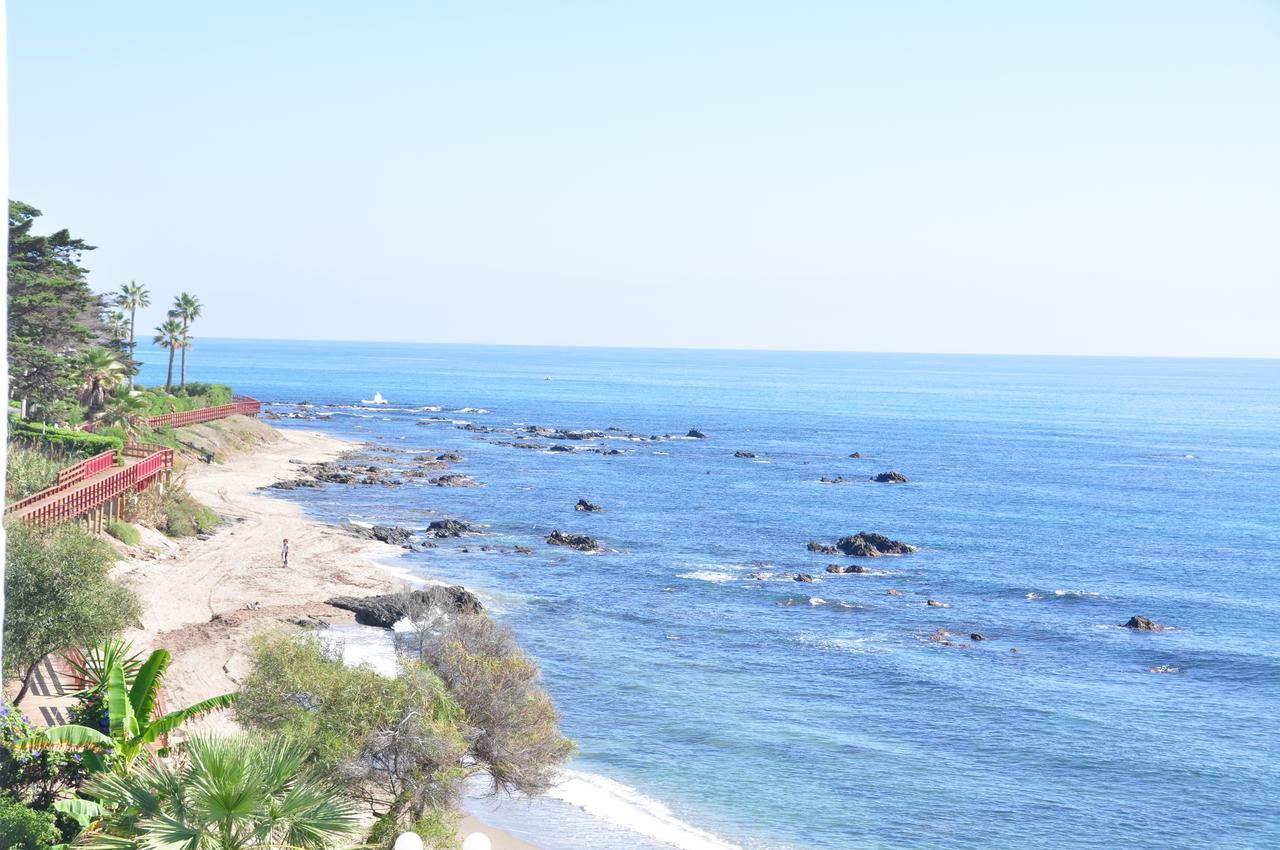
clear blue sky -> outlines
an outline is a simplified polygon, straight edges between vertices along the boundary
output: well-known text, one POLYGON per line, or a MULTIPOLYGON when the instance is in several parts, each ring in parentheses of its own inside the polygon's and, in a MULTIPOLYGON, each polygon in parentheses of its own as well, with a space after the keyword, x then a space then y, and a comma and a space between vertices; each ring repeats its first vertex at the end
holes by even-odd
POLYGON ((1280 3, 1233 0, 1125 2, 587 2, 9 2, 12 194, 101 247, 86 259, 101 290, 135 277, 163 299, 188 288, 207 305, 197 335, 558 344, 1049 353, 1280 356, 1280 3))

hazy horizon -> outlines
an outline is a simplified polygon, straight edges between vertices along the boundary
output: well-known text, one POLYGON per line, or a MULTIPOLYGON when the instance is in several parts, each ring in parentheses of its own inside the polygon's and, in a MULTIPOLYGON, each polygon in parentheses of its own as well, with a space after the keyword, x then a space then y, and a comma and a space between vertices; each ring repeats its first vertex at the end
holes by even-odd
POLYGON ((149 331, 177 291, 193 291, 205 305, 195 338, 223 338, 891 353, 1273 358, 1280 355, 1280 254, 1273 247, 1280 198, 1280 9, 1242 0, 1201 7, 1145 2, 1074 5, 922 2, 888 8, 870 4, 654 4, 637 11, 577 3, 459 8, 388 1, 354 9, 339 3, 228 4, 195 9, 145 1, 121 10, 87 3, 9 4, 11 196, 42 209, 40 233, 64 227, 100 248, 83 257, 100 292, 136 278, 153 292, 138 324, 149 331))

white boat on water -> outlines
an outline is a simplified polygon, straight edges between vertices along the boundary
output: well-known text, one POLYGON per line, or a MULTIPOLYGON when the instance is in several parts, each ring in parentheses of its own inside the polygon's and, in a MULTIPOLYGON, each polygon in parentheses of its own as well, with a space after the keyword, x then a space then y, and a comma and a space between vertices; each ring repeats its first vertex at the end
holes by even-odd
POLYGON ((380 392, 375 392, 373 399, 362 399, 361 404, 381 405, 385 405, 389 403, 385 398, 383 398, 380 392))

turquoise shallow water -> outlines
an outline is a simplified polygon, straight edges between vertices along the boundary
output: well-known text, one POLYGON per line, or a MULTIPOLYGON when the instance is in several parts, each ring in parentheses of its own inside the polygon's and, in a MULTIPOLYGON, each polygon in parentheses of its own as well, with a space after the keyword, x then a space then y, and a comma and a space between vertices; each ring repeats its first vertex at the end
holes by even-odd
POLYGON ((400 567, 475 587, 539 660, 580 752, 560 798, 528 804, 472 802, 492 818, 547 847, 984 848, 1279 846, 1280 646, 1274 636, 1280 544, 1280 362, 555 349, 209 340, 192 350, 191 377, 225 381, 289 414, 301 400, 327 418, 279 422, 409 449, 460 450, 468 460, 454 468, 486 484, 477 489, 336 487, 286 494, 320 517, 424 526, 431 511, 488 526, 488 544, 533 546, 533 556, 478 552, 475 539, 400 558, 400 567), (523 424, 663 434, 702 429, 708 440, 590 441, 626 454, 546 453, 499 445, 523 424), (863 530, 883 532, 921 547, 908 557, 867 561, 872 574, 831 576, 804 544, 863 530), (613 552, 590 557, 541 543, 552 528, 597 535, 613 552), (989 638, 960 649, 928 641, 937 628, 989 638), (1153 635, 1115 627, 1138 613, 1175 627, 1153 635), (873 485, 866 477, 893 468, 911 477, 909 485, 873 485), (580 496, 605 505, 600 515, 573 512, 580 496), (377 390, 392 402, 385 410, 359 406, 377 390), (819 579, 802 585, 783 576, 800 570, 819 579))

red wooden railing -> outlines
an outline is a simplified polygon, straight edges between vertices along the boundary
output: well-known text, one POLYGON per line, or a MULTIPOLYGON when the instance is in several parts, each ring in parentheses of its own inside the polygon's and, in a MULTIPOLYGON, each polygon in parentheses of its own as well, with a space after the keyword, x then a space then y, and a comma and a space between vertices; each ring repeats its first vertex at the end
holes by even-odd
MULTIPOLYGON (((6 507, 5 514, 39 526, 48 526, 83 515, 127 492, 143 490, 173 465, 173 450, 164 447, 133 443, 125 446, 122 453, 126 458, 141 458, 137 462, 109 472, 110 466, 77 480, 61 483, 6 507)), ((100 455, 84 464, 99 461, 100 455)))
POLYGON ((116 463, 115 451, 108 450, 87 460, 64 469, 57 474, 57 486, 73 484, 77 483, 108 469, 116 463))
POLYGON ((150 417, 144 420, 146 426, 150 428, 165 427, 180 427, 223 418, 233 415, 257 416, 261 410, 261 403, 255 399, 245 396, 235 396, 232 404, 203 408, 182 412, 150 417))

